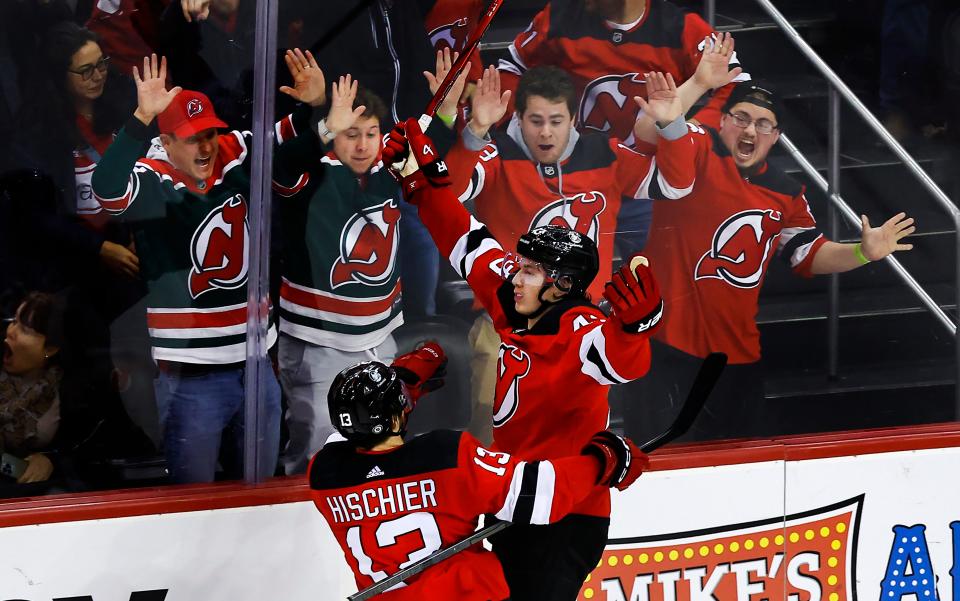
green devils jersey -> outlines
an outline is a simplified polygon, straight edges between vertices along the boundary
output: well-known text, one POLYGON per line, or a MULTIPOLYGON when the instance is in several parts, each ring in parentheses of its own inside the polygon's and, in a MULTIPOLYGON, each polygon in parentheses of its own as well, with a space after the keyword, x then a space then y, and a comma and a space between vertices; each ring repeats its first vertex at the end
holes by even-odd
MULTIPOLYGON (((279 196, 283 224, 284 266, 280 294, 280 331, 306 342, 353 352, 374 348, 403 322, 401 303, 401 285, 397 266, 400 213, 399 204, 400 188, 379 159, 367 173, 359 177, 311 132, 290 143, 301 148, 289 154, 298 157, 313 157, 312 161, 286 164, 287 181, 274 177, 274 190, 279 196)), ((429 130, 446 143, 451 136, 437 119, 429 130)))
MULTIPOLYGON (((275 177, 274 191, 278 193, 283 226, 284 264, 280 293, 280 331, 304 341, 352 352, 376 347, 403 322, 400 279, 397 264, 400 214, 398 185, 378 160, 370 172, 359 178, 314 139, 314 151, 320 161, 285 186, 275 177)), ((297 143, 304 143, 307 136, 302 136, 297 143)))
MULTIPOLYGON (((107 213, 123 216, 132 226, 142 277, 148 282, 147 318, 154 359, 199 364, 222 364, 243 361, 246 355, 247 283, 250 228, 246 198, 249 193, 248 166, 251 154, 252 133, 232 131, 218 136, 219 149, 211 178, 199 182, 172 166, 159 142, 152 144, 145 158, 142 153, 149 137, 149 128, 132 117, 103 156, 91 179, 95 197, 107 213)), ((295 136, 292 115, 277 124, 277 131, 295 136)), ((270 327, 268 341, 271 346, 276 338, 276 328, 270 327)), ((264 307, 262 319, 269 319, 269 311, 264 307)))

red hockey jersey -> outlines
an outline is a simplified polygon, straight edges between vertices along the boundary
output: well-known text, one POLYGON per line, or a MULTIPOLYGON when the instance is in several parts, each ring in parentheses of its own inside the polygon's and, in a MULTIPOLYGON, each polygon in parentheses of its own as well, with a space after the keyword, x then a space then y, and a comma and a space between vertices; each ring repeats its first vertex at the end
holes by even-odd
MULTIPOLYGON (((530 160, 517 140, 519 134, 491 132, 493 139, 485 148, 476 152, 468 150, 460 139, 445 157, 453 178, 453 186, 462 201, 474 200, 477 216, 504 247, 513 250, 519 237, 534 227, 550 224, 566 226, 590 237, 598 244, 600 267, 598 275, 588 290, 592 299, 599 299, 605 283, 611 276, 617 218, 623 198, 647 198, 646 185, 651 169, 651 158, 601 134, 581 134, 567 160, 554 164, 540 164, 530 160)), ((516 129, 512 123, 510 133, 516 129)))
MULTIPOLYGON (((578 128, 605 132, 632 145, 634 141, 632 129, 639 110, 632 97, 646 95, 644 72, 659 71, 672 74, 678 85, 692 76, 699 62, 706 37, 717 34, 702 18, 663 0, 647 0, 645 13, 637 22, 626 25, 612 24, 586 9, 583 0, 552 0, 515 39, 509 49, 509 57, 500 61, 499 66, 505 87, 515 90, 520 75, 527 69, 540 65, 554 65, 567 70, 573 77, 580 99, 577 116, 578 128)), ((721 108, 732 88, 731 84, 717 91, 706 107, 696 115, 699 120, 709 125, 718 125, 721 108)), ((735 52, 730 59, 731 68, 740 65, 735 52)), ((738 76, 737 81, 750 79, 745 73, 738 76)))
MULTIPOLYGON (((435 3, 433 7, 425 18, 425 26, 432 46, 438 51, 447 48, 461 53, 473 35, 478 20, 485 8, 485 2, 481 0, 442 0, 435 3)), ((482 75, 483 66, 479 52, 475 52, 471 58, 471 67, 468 77, 468 82, 476 82, 482 75)))
MULTIPOLYGON (((314 457, 308 472, 312 498, 338 540, 361 590, 405 567, 474 533, 479 515, 492 514, 503 520, 521 523, 544 524, 560 520, 580 500, 595 489, 600 465, 593 457, 574 456, 552 461, 521 461, 506 453, 486 450, 468 432, 436 431, 418 437, 394 449, 382 452, 364 452, 348 442, 329 443, 314 457)), ((384 601, 504 600, 510 595, 498 559, 478 544, 429 569, 383 595, 384 601)))
MULTIPOLYGON (((466 278, 478 299, 489 313, 501 340, 498 365, 498 377, 493 404, 494 447, 529 460, 562 457, 579 453, 594 433, 605 428, 608 421, 607 386, 626 382, 644 375, 649 367, 650 355, 647 335, 625 333, 619 320, 606 318, 598 308, 581 299, 563 300, 544 315, 531 330, 526 329, 527 319, 515 311, 512 284, 501 275, 511 272, 510 258, 487 228, 467 213, 449 187, 434 189, 415 190, 407 199, 419 206, 419 214, 438 246, 460 276, 466 278)), ((596 491, 575 508, 572 513, 600 516, 609 516, 609 492, 603 488, 596 491)))
POLYGON ((757 176, 742 177, 731 155, 715 130, 693 126, 692 145, 661 140, 657 158, 664 154, 662 145, 673 144, 686 153, 687 161, 677 161, 675 169, 687 168, 683 189, 665 184, 660 177, 653 177, 649 192, 655 201, 652 226, 645 251, 659 283, 667 310, 656 338, 693 356, 703 357, 716 350, 727 354, 731 364, 756 362, 760 357, 759 332, 755 321, 760 288, 771 258, 778 252, 798 275, 809 276, 814 255, 826 240, 818 230, 806 200, 803 186, 767 164, 757 176))

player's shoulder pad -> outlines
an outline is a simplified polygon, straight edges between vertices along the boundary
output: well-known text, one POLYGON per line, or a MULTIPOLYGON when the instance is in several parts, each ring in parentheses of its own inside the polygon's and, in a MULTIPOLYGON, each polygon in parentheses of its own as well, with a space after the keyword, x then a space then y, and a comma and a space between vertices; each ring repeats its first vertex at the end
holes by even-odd
POLYGON ((602 312, 583 297, 579 298, 564 299, 556 303, 554 307, 543 315, 530 331, 530 334, 547 335, 571 332, 571 325, 581 316, 588 320, 590 315, 603 316, 602 312))
POLYGON ((370 472, 375 466, 381 474, 380 478, 403 478, 457 467, 461 433, 449 430, 437 430, 413 438, 400 447, 386 453, 369 454, 357 450, 356 446, 348 441, 329 442, 313 459, 308 476, 311 490, 326 490, 361 485, 371 481, 370 472))
POLYGON ((334 441, 326 444, 314 457, 310 465, 310 470, 308 477, 311 489, 320 490, 336 487, 336 483, 341 479, 340 474, 342 466, 347 465, 356 454, 356 448, 354 444, 348 441, 334 441))
POLYGON ((576 333, 591 325, 598 324, 602 324, 606 317, 602 311, 594 305, 591 304, 577 305, 576 307, 565 312, 561 319, 560 329, 576 333))

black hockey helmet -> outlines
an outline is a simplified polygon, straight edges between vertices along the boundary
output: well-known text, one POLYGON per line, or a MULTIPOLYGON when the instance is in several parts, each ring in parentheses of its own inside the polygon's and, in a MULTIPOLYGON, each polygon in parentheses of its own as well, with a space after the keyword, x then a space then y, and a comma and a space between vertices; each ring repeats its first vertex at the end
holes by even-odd
POLYGON ((517 244, 517 252, 524 257, 540 264, 557 287, 571 294, 583 294, 597 275, 599 268, 599 258, 596 243, 589 237, 566 227, 553 225, 535 227, 520 237, 517 244), (561 284, 563 278, 569 278, 569 286, 561 284))
POLYGON ((407 404, 401 381, 394 370, 380 362, 370 361, 343 370, 336 376, 328 393, 328 404, 331 422, 339 433, 347 439, 360 444, 374 444, 389 434, 403 434, 392 430, 392 420, 394 416, 402 416, 407 404))

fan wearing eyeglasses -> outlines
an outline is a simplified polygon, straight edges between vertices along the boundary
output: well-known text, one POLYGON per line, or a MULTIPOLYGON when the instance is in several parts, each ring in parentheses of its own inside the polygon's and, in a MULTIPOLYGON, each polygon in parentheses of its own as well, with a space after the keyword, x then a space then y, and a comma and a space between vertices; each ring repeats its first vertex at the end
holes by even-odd
POLYGON ((772 258, 778 256, 795 274, 803 277, 848 271, 913 247, 902 240, 915 231, 914 220, 901 212, 875 228, 864 214, 860 242, 843 244, 828 240, 819 229, 806 199, 804 187, 767 162, 768 154, 780 138, 784 114, 781 100, 771 87, 754 81, 739 83, 723 106, 719 129, 689 124, 692 133, 686 145, 671 154, 671 172, 686 172, 686 177, 669 185, 655 172, 649 190, 655 202, 651 234, 645 251, 661 285, 665 305, 669 308, 651 346, 652 360, 650 375, 641 382, 643 402, 625 406, 625 433, 637 439, 660 430, 673 417, 702 358, 711 352, 725 352, 729 358, 729 366, 691 432, 694 439, 728 438, 764 434, 755 417, 762 414, 763 380, 759 331, 755 320, 760 289, 772 258))

